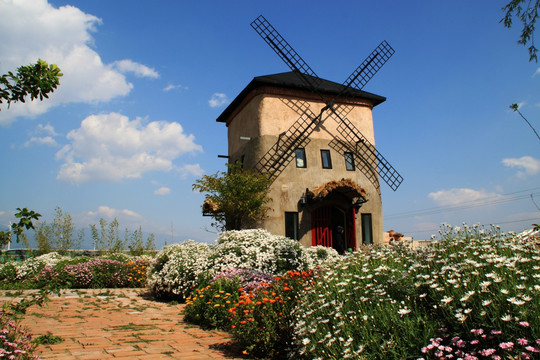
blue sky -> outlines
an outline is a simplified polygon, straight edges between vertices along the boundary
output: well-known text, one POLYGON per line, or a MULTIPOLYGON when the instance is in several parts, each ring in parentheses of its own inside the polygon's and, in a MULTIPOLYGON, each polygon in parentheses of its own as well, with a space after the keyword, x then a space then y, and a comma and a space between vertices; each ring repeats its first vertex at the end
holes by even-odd
POLYGON ((249 23, 262 13, 321 77, 341 83, 383 39, 388 41, 397 52, 363 90, 387 97, 373 112, 377 148, 406 179, 396 192, 382 184, 384 230, 394 229, 417 239, 429 238, 443 224, 499 223, 504 230, 521 231, 540 219, 540 213, 533 201, 540 205, 540 141, 518 114, 511 111, 508 105, 519 102, 521 112, 540 130, 540 64, 529 63, 526 48, 517 44, 519 24, 509 31, 499 23, 505 1, 332 1, 192 1, 80 1, 0 0, 0 74, 41 59, 58 64, 64 74, 59 88, 47 101, 13 105, 0 111, 0 159, 3 168, 1 180, 0 225, 8 225, 17 207, 27 207, 43 214, 45 220, 51 221, 57 205, 70 214, 79 228, 117 217, 121 227, 156 233, 160 243, 189 239, 211 242, 217 237, 199 209, 204 196, 191 190, 196 178, 223 170, 225 161, 216 156, 227 152, 226 127, 214 120, 253 77, 289 71, 286 66, 251 28, 249 23))

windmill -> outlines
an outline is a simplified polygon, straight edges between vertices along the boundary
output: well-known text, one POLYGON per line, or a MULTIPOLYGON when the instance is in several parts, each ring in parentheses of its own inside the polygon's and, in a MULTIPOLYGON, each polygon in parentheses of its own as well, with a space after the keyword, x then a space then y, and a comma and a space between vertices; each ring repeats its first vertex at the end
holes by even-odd
POLYGON ((357 96, 357 90, 361 90, 387 61, 394 54, 394 50, 386 41, 382 41, 379 45, 337 89, 333 98, 328 98, 320 88, 323 82, 302 58, 264 17, 261 15, 252 22, 251 26, 297 76, 306 87, 320 98, 325 105, 318 115, 311 110, 306 102, 286 100, 287 105, 301 116, 285 131, 281 133, 277 141, 260 159, 255 166, 257 170, 273 179, 277 178, 292 160, 295 149, 307 145, 310 136, 326 119, 331 118, 338 123, 337 134, 333 134, 334 139, 330 145, 339 153, 350 152, 355 153, 354 159, 357 168, 362 170, 372 183, 379 189, 377 174, 385 181, 392 190, 396 191, 404 179, 367 138, 346 118, 350 108, 336 103, 340 96, 357 96))

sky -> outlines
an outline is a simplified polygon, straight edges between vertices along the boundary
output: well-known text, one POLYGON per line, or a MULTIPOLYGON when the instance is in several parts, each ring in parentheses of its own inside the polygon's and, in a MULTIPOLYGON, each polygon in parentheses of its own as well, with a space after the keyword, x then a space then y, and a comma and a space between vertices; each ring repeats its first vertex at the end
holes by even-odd
POLYGON ((363 89, 388 99, 373 110, 376 147, 405 179, 396 192, 381 183, 385 230, 393 229, 419 240, 435 234, 442 224, 499 224, 504 231, 521 231, 540 221, 540 142, 528 124, 508 106, 516 102, 533 127, 540 131, 540 63, 529 62, 527 49, 518 43, 520 28, 518 21, 510 31, 500 23, 506 1, 363 1, 171 1, 138 1, 0 0, 0 75, 41 59, 58 65, 64 74, 58 89, 46 100, 1 106, 0 117, 0 225, 8 226, 17 207, 27 207, 42 214, 42 220, 52 222, 55 206, 70 214, 78 228, 118 218, 120 228, 155 233, 159 245, 189 239, 212 243, 217 236, 210 219, 200 214, 204 195, 191 190, 197 178, 225 170, 225 160, 216 156, 227 154, 226 126, 215 119, 254 77, 290 71, 249 25, 262 13, 320 77, 342 83, 383 39, 397 51, 363 89))

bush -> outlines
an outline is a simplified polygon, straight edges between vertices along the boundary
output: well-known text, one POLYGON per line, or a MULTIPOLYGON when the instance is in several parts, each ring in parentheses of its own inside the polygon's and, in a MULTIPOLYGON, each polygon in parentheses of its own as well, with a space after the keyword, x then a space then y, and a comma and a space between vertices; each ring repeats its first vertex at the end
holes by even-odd
POLYGON ((231 323, 229 317, 229 310, 238 300, 240 295, 238 290, 242 286, 239 278, 226 279, 222 278, 213 282, 205 287, 196 289, 191 296, 186 299, 185 320, 205 327, 218 328, 224 330, 229 330, 231 323))
POLYGON ((21 328, 19 322, 14 318, 13 314, 9 312, 5 309, 0 310, 0 357, 4 357, 10 359, 24 360, 35 359, 39 358, 33 354, 37 346, 38 345, 31 342, 33 336, 27 332, 26 329, 21 328))
POLYGON ((210 246, 189 240, 181 244, 168 246, 157 255, 156 262, 150 271, 149 282, 150 289, 156 297, 182 300, 187 298, 195 288, 201 288, 207 285, 214 275, 232 268, 259 271, 266 274, 277 275, 283 274, 290 270, 305 270, 308 263, 322 263, 324 258, 330 259, 334 257, 334 250, 307 253, 303 247, 296 241, 280 236, 273 235, 262 229, 230 231, 223 232, 218 238, 216 245, 210 246))
POLYGON ((282 274, 289 270, 301 270, 305 268, 306 264, 305 256, 301 247, 297 241, 281 236, 272 235, 265 230, 259 229, 252 230, 234 230, 221 233, 217 240, 217 244, 210 258, 211 267, 216 273, 231 268, 241 268, 257 270, 265 273, 274 274, 282 274))
POLYGON ((103 258, 94 258, 84 257, 70 258, 61 256, 56 253, 49 253, 26 261, 20 264, 14 263, 8 263, 0 266, 0 287, 9 289, 20 288, 97 288, 108 287, 112 288, 125 287, 145 287, 147 279, 147 270, 150 264, 155 261, 149 256, 133 257, 120 256, 115 258, 126 260, 122 261, 103 258))
POLYGON ((297 272, 290 271, 282 277, 276 277, 272 283, 264 283, 253 289, 244 289, 237 302, 229 309, 231 325, 231 331, 235 339, 245 348, 247 353, 253 356, 268 358, 284 358, 287 353, 291 352, 293 336, 293 320, 292 311, 299 301, 299 297, 308 283, 310 283, 313 271, 297 272))
POLYGON ((208 269, 208 258, 210 254, 210 249, 208 245, 196 242, 192 240, 188 240, 180 244, 174 244, 166 247, 157 254, 156 261, 149 270, 148 285, 154 296, 164 299, 174 299, 183 300, 189 296, 196 286, 198 276, 208 269))
POLYGON ((265 286, 274 281, 274 277, 256 270, 232 268, 224 271, 215 275, 213 279, 209 280, 207 286, 201 285, 191 296, 186 299, 185 319, 193 323, 198 324, 204 327, 215 327, 224 330, 230 330, 231 320, 229 310, 234 306, 245 289, 253 290, 259 287, 265 286))
POLYGON ((458 350, 479 358, 495 349, 494 354, 503 358, 533 358, 538 347, 535 343, 540 337, 538 322, 540 302, 534 300, 540 296, 539 253, 532 244, 521 241, 510 234, 503 234, 496 228, 486 231, 478 227, 446 228, 441 233, 443 239, 429 248, 414 250, 401 246, 394 247, 372 248, 368 252, 354 254, 318 273, 309 289, 302 294, 301 301, 294 311, 294 358, 328 358, 399 359, 424 357, 441 359, 450 353, 445 350, 452 348, 450 354, 455 358, 459 357, 458 350), (444 349, 433 349, 435 342, 444 349), (529 346, 515 346, 518 341, 529 346), (456 349, 458 341, 462 348, 456 349))

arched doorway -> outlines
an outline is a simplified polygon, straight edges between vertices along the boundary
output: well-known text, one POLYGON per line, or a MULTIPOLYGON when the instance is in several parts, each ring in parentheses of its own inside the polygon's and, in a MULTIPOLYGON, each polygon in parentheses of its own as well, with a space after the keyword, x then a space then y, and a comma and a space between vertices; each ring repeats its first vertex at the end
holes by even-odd
POLYGON ((345 231, 346 249, 356 249, 356 234, 355 219, 356 213, 354 207, 352 206, 347 209, 345 209, 337 205, 324 205, 314 209, 311 213, 311 223, 312 245, 315 246, 320 245, 322 246, 336 248, 333 239, 338 226, 343 227, 345 231))

